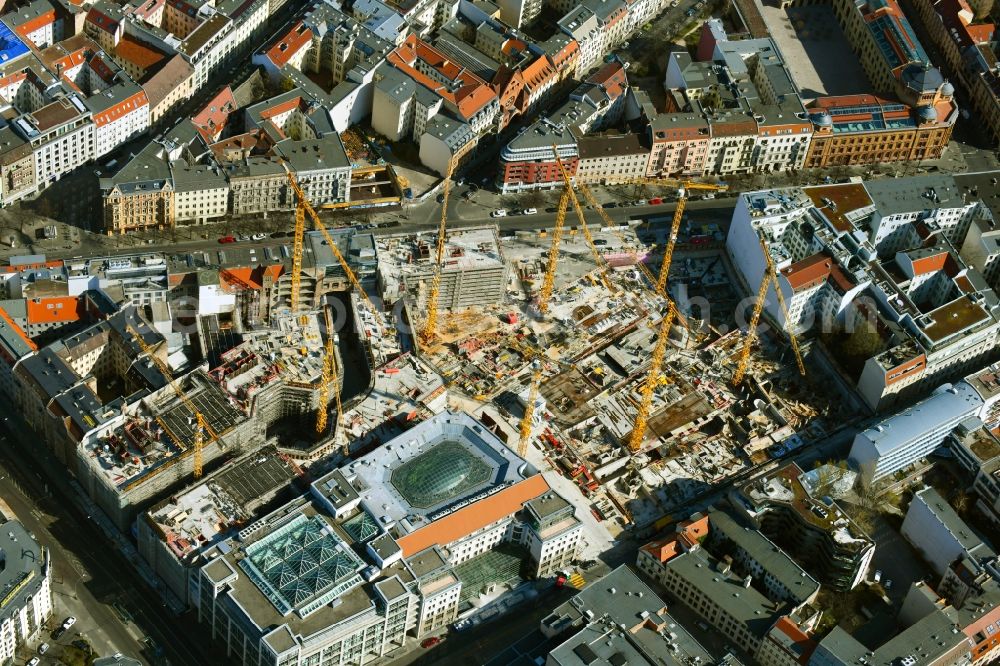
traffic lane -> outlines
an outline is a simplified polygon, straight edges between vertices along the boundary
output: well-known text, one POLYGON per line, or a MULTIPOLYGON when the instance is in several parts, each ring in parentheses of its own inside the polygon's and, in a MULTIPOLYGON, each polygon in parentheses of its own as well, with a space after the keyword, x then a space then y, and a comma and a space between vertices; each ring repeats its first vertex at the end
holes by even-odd
POLYGON ((44 486, 28 491, 40 496, 51 491, 51 502, 46 506, 54 520, 48 531, 90 578, 81 588, 91 588, 94 599, 95 624, 126 626, 107 604, 122 601, 133 613, 133 623, 125 631, 132 637, 131 630, 153 637, 166 648, 173 663, 185 664, 216 663, 204 654, 195 652, 192 646, 197 645, 199 650, 215 651, 214 644, 206 640, 192 641, 191 636, 200 636, 206 631, 198 625, 191 614, 177 618, 170 613, 128 561, 78 506, 66 480, 66 470, 47 449, 38 449, 36 439, 29 426, 14 414, 4 425, 8 438, 20 445, 22 455, 12 457, 11 447, 3 447, 0 456, 6 456, 8 469, 19 469, 21 480, 33 476, 44 486), (31 461, 48 468, 49 480, 44 483, 38 471, 25 469, 31 455, 43 459, 31 461), (10 437, 16 431, 17 438, 10 437))
MULTIPOLYGON (((269 238, 259 241, 246 241, 233 244, 220 244, 217 237, 189 241, 156 243, 148 245, 101 249, 93 253, 102 256, 112 256, 159 252, 167 254, 181 254, 197 251, 211 252, 233 247, 264 249, 268 247, 274 249, 291 245, 291 237, 269 238)), ((534 229, 551 229, 555 223, 555 214, 543 211, 531 216, 512 216, 505 218, 491 218, 489 214, 493 209, 480 210, 475 216, 463 217, 462 208, 456 209, 449 206, 448 228, 456 229, 496 223, 501 229, 527 230, 534 229)), ((436 230, 440 222, 440 205, 425 206, 385 215, 379 222, 393 221, 400 224, 370 229, 377 236, 436 230)), ((732 204, 720 199, 709 200, 688 201, 684 214, 699 223, 714 222, 725 232, 732 215, 732 204)), ((666 204, 604 209, 611 219, 623 225, 631 219, 645 218, 672 214, 676 208, 675 202, 666 204)), ((46 255, 53 259, 80 259, 84 256, 77 250, 53 252, 46 255)), ((588 223, 600 224, 593 211, 587 211, 588 223)), ((290 220, 287 232, 293 227, 290 220)), ((332 222, 328 228, 335 229, 332 222)))
MULTIPOLYGON (((0 493, 17 517, 42 545, 48 548, 51 555, 54 611, 52 620, 53 628, 61 623, 66 616, 72 615, 79 620, 68 634, 81 634, 90 639, 101 654, 112 654, 118 650, 138 654, 140 646, 122 625, 97 598, 110 592, 113 586, 106 581, 93 580, 73 551, 92 543, 92 539, 86 536, 73 539, 74 531, 71 525, 53 515, 57 505, 47 492, 43 481, 34 473, 29 473, 13 463, 8 446, 9 439, 4 435, 0 449, 0 493), (66 537, 73 540, 72 547, 67 548, 66 537)), ((42 633, 42 640, 52 643, 51 634, 47 631, 42 633)))

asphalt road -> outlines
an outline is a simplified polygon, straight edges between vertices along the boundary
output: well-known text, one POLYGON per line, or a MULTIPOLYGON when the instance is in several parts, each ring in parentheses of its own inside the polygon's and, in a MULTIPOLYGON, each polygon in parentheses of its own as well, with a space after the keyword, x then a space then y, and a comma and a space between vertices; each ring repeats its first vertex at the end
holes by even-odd
MULTIPOLYGON (((83 245, 69 249, 44 252, 50 259, 62 259, 155 252, 181 253, 202 250, 218 250, 227 247, 218 243, 218 234, 203 230, 210 237, 176 241, 165 235, 147 237, 149 242, 139 245, 134 244, 134 238, 126 245, 110 246, 107 237, 90 237, 83 245)), ((545 211, 550 204, 542 204, 537 214, 528 216, 516 215, 500 218, 491 218, 494 202, 467 201, 462 200, 449 205, 448 229, 495 224, 502 230, 523 231, 550 229, 554 226, 556 215, 545 211)), ((398 226, 378 228, 371 230, 377 235, 435 231, 439 224, 440 206, 431 199, 429 203, 406 210, 373 217, 373 223, 398 222, 398 226)), ((695 223, 715 223, 726 229, 732 214, 731 199, 689 201, 684 214, 695 223)), ((633 219, 672 215, 677 204, 668 203, 654 206, 616 207, 605 211, 613 221, 623 224, 633 219)), ((239 247, 276 247, 289 244, 290 238, 274 239, 268 238, 258 242, 250 241, 239 243, 239 247)), ((323 221, 331 229, 338 225, 349 225, 353 223, 349 218, 329 218, 323 221)), ((594 229, 603 223, 595 211, 587 211, 586 220, 594 229)), ((285 230, 291 230, 293 223, 289 215, 285 230)), ((569 218, 565 224, 575 226, 575 219, 569 218)), ((26 250, 22 248, 16 253, 23 254, 26 250)))
POLYGON ((49 626, 41 632, 40 640, 23 649, 20 655, 22 659, 30 658, 39 642, 46 641, 52 646, 44 660, 57 659, 62 647, 81 637, 89 641, 97 653, 106 656, 119 651, 138 656, 142 647, 109 607, 98 600, 115 594, 117 576, 109 576, 98 568, 102 558, 91 547, 93 543, 91 535, 80 527, 87 527, 60 514, 58 503, 48 492, 46 485, 36 472, 23 469, 18 459, 12 455, 10 435, 5 432, 0 437, 0 495, 29 532, 52 554, 52 586, 54 612, 49 626), (77 623, 56 642, 50 636, 50 631, 71 615, 77 618, 77 623))
POLYGON ((53 588, 57 612, 53 618, 59 623, 67 615, 74 614, 79 621, 60 642, 65 644, 75 639, 76 631, 89 638, 99 654, 106 656, 118 651, 151 664, 191 665, 221 663, 203 628, 196 623, 191 612, 179 618, 171 614, 121 553, 109 542, 78 506, 66 479, 66 470, 42 448, 26 424, 13 413, 0 424, 0 495, 7 500, 25 525, 52 553, 55 578, 53 588), (123 622, 111 604, 123 606, 133 618, 130 622, 123 622), (162 659, 158 657, 145 641, 150 636, 163 651, 162 659))

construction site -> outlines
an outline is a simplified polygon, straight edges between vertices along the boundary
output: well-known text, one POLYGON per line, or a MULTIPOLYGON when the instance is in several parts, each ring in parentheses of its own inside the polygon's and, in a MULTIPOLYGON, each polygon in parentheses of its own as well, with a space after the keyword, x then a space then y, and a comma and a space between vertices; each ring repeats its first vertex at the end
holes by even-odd
POLYGON ((773 333, 745 334, 757 330, 773 268, 741 327, 736 319, 741 299, 719 230, 692 230, 683 215, 688 189, 721 190, 724 186, 658 181, 643 183, 678 191, 677 213, 668 218, 613 224, 584 185, 566 179, 553 230, 507 233, 493 246, 496 231, 449 231, 443 214, 436 249, 430 239, 412 235, 380 240, 380 277, 391 288, 386 300, 409 297, 413 312, 426 313, 415 325, 421 360, 445 381, 448 402, 476 415, 539 470, 555 470, 578 488, 588 509, 610 531, 654 529, 671 521, 671 517, 717 483, 762 462, 781 446, 823 436, 825 427, 837 424, 842 407, 809 381, 806 350, 793 338, 773 333), (475 274, 478 303, 457 294, 464 273, 475 274))

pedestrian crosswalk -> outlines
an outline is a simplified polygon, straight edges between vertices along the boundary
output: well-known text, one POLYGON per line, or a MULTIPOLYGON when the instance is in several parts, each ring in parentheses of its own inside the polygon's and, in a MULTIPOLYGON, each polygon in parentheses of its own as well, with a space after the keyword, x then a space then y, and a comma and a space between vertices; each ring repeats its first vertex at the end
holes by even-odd
POLYGON ((569 585, 577 589, 582 589, 586 585, 586 581, 583 577, 579 572, 575 572, 570 576, 568 581, 569 585))

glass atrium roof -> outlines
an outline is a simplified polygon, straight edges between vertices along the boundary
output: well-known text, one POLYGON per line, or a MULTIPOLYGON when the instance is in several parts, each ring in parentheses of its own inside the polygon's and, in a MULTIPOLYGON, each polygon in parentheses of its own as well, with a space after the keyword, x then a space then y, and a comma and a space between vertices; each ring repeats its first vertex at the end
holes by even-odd
POLYGON ((456 441, 444 441, 426 452, 403 464, 391 474, 391 482, 399 494, 413 507, 429 508, 459 497, 471 489, 490 480, 493 472, 491 466, 456 441))
POLYGON ((358 573, 365 565, 355 553, 330 529, 322 518, 315 516, 308 518, 300 514, 290 522, 262 539, 245 547, 246 557, 240 561, 240 566, 283 616, 295 609, 302 618, 363 582, 358 573))

